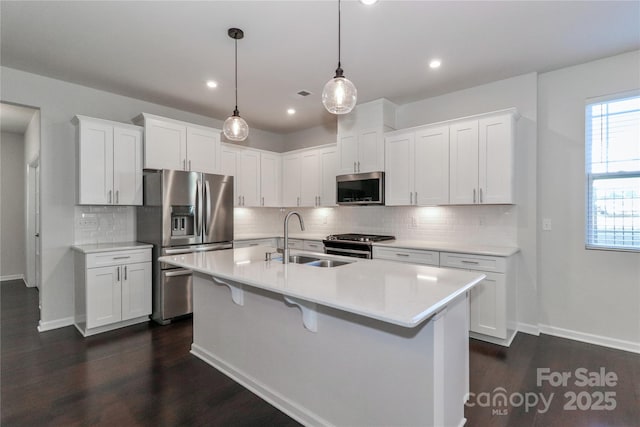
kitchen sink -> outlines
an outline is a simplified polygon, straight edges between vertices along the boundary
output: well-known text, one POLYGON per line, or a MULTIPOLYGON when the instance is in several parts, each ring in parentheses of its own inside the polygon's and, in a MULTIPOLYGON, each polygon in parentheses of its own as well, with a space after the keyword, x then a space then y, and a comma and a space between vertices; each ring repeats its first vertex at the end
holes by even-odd
MULTIPOLYGON (((289 255, 289 262, 292 263, 305 265, 324 268, 332 268, 351 263, 350 261, 343 261, 331 259, 311 257, 312 256, 296 255, 289 255)), ((271 259, 274 261, 282 262, 282 256, 280 255, 271 259)))

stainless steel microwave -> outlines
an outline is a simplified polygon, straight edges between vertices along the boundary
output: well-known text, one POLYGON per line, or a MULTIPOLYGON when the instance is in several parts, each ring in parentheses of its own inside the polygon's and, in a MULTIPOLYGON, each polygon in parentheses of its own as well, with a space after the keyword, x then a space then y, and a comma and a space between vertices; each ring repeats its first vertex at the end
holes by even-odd
POLYGON ((364 173, 341 175, 336 176, 337 190, 337 205, 384 205, 384 189, 385 185, 384 178, 384 172, 372 172, 368 173, 364 173))

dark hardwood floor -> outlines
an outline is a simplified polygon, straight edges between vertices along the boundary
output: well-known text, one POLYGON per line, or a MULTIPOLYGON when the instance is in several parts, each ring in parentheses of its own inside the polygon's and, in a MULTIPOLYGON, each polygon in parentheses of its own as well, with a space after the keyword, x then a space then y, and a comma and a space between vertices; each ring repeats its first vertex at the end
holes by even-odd
MULTIPOLYGON (((1 362, 0 425, 5 426, 86 426, 90 425, 149 426, 291 426, 298 423, 189 353, 192 329, 189 318, 163 327, 152 324, 139 325, 83 339, 73 326, 38 334, 36 328, 39 317, 37 290, 25 287, 22 281, 1 282, 1 362)), ((534 337, 519 333, 509 349, 473 340, 471 344, 471 385, 473 407, 466 407, 467 426, 595 426, 640 426, 640 355, 618 351, 548 336, 534 337), (581 367, 594 372, 602 367, 617 374, 617 385, 612 387, 576 387, 572 376, 566 387, 536 386, 536 368, 549 368, 550 372, 573 371, 581 367), (565 410, 565 392, 615 392, 615 410, 565 410), (517 400, 517 394, 524 396, 528 393, 541 393, 547 397, 554 392, 549 410, 542 414, 543 403, 528 409, 517 400), (498 394, 497 387, 501 387, 514 404, 487 406, 485 393, 492 399, 498 394)), ((583 395, 581 405, 587 401, 583 395)))

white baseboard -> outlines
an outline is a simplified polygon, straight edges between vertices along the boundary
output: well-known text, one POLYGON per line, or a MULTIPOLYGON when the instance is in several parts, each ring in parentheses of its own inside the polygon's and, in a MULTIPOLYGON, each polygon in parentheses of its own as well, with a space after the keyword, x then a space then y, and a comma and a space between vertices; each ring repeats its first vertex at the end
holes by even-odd
POLYGON ((518 323, 517 328, 519 332, 522 332, 530 335, 539 336, 540 332, 540 330, 538 326, 524 323, 518 323))
POLYGON ((24 274, 16 274, 12 275, 8 275, 0 276, 0 281, 19 280, 21 279, 22 280, 26 283, 25 279, 24 274))
POLYGON ((191 347, 191 353, 224 374, 251 391, 270 404, 279 409, 295 420, 305 425, 332 425, 327 421, 320 417, 316 414, 296 404, 290 400, 224 361, 219 358, 215 355, 194 343, 191 347))
POLYGON ((640 342, 636 342, 623 340, 581 332, 540 324, 538 329, 541 333, 574 340, 587 343, 635 353, 640 353, 640 342))
POLYGON ((39 332, 43 332, 52 330, 68 326, 72 326, 74 323, 74 317, 67 317, 69 318, 57 319, 52 321, 48 321, 44 322, 40 319, 37 329, 39 332))

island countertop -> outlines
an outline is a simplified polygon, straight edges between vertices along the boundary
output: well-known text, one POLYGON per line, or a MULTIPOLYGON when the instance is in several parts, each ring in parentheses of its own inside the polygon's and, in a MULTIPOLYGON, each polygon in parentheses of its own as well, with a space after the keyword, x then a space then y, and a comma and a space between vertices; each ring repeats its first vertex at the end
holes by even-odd
POLYGON ((280 260, 265 261, 265 251, 274 252, 275 248, 264 246, 159 257, 159 261, 192 270, 205 275, 258 288, 405 327, 415 327, 438 312, 450 302, 473 287, 486 276, 481 273, 380 260, 371 260, 323 255, 316 253, 292 250, 290 254, 302 254, 317 258, 339 259, 350 263, 339 267, 327 268, 292 263, 284 265, 280 260))

